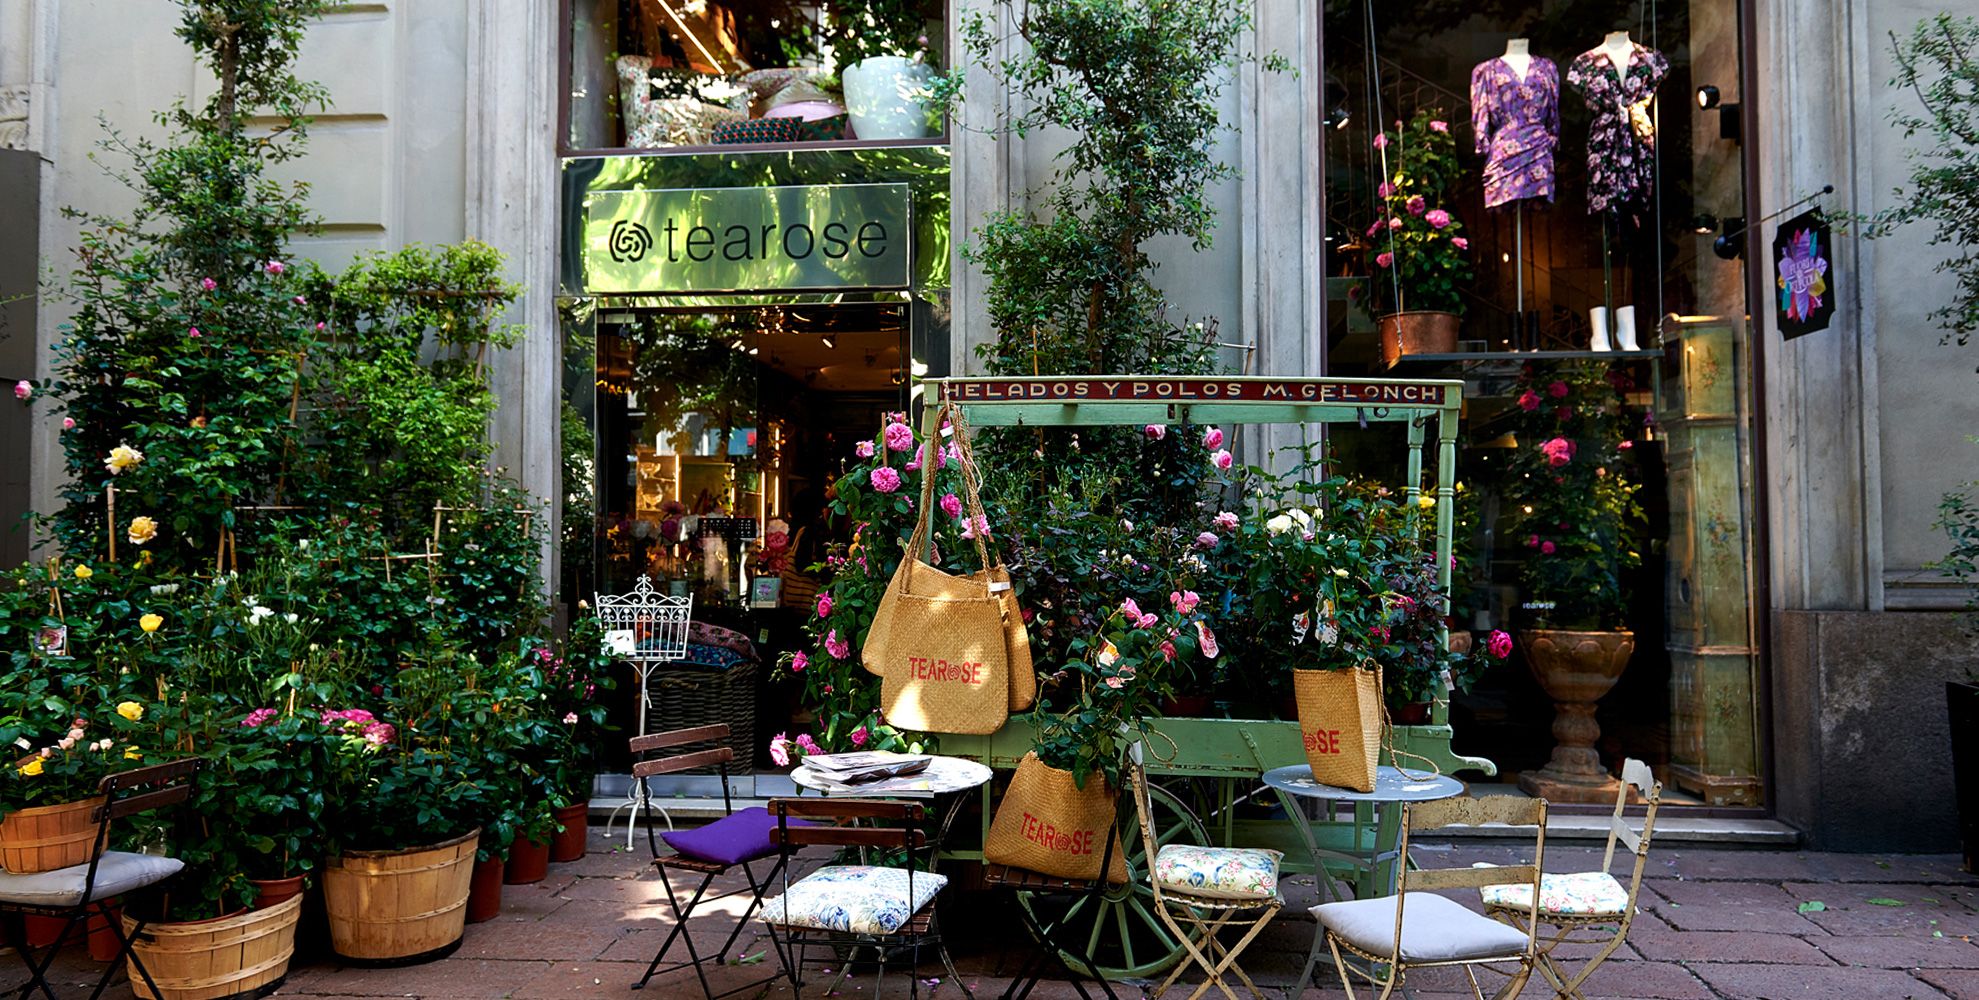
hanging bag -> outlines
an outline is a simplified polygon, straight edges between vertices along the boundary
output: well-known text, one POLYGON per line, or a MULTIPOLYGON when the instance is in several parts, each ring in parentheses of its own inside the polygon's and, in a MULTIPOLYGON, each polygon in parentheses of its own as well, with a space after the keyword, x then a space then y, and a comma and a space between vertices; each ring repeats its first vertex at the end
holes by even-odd
MULTIPOLYGON (((888 723, 898 728, 931 733, 988 734, 1002 727, 1008 714, 1009 662, 1003 600, 989 593, 989 584, 947 574, 924 562, 932 531, 934 469, 925 466, 915 528, 862 646, 862 658, 868 670, 881 674, 881 706, 888 723)), ((935 432, 949 405, 929 410, 924 438, 932 462, 935 432)), ((990 558, 980 536, 976 548, 986 567, 990 558)), ((982 514, 979 508, 966 511, 972 517, 982 514)))
POLYGON ((1362 792, 1373 791, 1381 741, 1384 713, 1381 672, 1354 667, 1326 670, 1297 669, 1292 674, 1303 745, 1316 782, 1362 792))
POLYGON ((1115 826, 1117 794, 1097 771, 1088 776, 1084 789, 1078 787, 1071 772, 1051 767, 1029 752, 1019 764, 997 808, 984 844, 984 859, 990 862, 1072 880, 1096 880, 1108 837, 1114 838, 1107 881, 1115 885, 1129 881, 1126 863, 1115 826))

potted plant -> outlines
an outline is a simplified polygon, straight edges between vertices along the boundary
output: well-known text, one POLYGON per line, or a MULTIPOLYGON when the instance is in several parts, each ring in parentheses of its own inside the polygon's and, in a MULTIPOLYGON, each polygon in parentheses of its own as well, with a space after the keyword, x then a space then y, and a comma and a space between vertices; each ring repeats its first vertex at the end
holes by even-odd
POLYGON ((1419 111, 1408 123, 1377 134, 1373 143, 1385 166, 1384 178, 1376 188, 1378 214, 1365 233, 1364 251, 1370 265, 1369 305, 1377 317, 1384 363, 1391 367, 1405 354, 1454 352, 1464 305, 1461 293, 1472 277, 1467 240, 1452 210, 1461 168, 1454 137, 1439 111, 1419 111))
POLYGON ((567 636, 553 648, 542 645, 530 654, 543 695, 541 715, 556 725, 555 753, 548 766, 554 796, 563 803, 552 811, 556 829, 551 843, 549 861, 570 862, 582 858, 586 852, 589 804, 603 734, 612 728, 607 721, 607 709, 598 696, 613 686, 604 652, 602 627, 597 618, 587 616, 572 623, 567 636))
MULTIPOLYGON (((0 737, 21 754, 0 772, 0 867, 15 875, 46 872, 86 862, 91 856, 100 827, 95 810, 104 803, 97 784, 124 763, 123 755, 128 745, 116 728, 103 721, 79 716, 30 724, 18 715, 0 719, 0 737)), ((131 700, 119 704, 117 718, 141 717, 142 705, 131 700)))
POLYGON ((932 97, 936 77, 924 5, 918 0, 843 0, 827 6, 825 35, 835 58, 854 135, 860 139, 914 139, 932 134, 932 97))
POLYGON ((1594 709, 1624 671, 1634 650, 1634 634, 1626 627, 1627 573, 1640 565, 1643 523, 1630 462, 1633 447, 1622 393, 1633 384, 1622 369, 1598 363, 1525 366, 1518 380, 1512 419, 1518 446, 1507 466, 1503 487, 1508 504, 1511 534, 1526 551, 1521 576, 1528 627, 1519 636, 1527 665, 1556 706, 1555 748, 1546 767, 1520 776, 1521 789, 1557 802, 1612 802, 1616 785, 1593 746, 1600 733, 1594 709))

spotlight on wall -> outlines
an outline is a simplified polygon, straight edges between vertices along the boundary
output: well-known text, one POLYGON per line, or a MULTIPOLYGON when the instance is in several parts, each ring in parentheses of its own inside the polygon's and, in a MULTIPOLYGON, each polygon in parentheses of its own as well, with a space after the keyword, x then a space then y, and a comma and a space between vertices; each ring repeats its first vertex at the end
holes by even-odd
POLYGON ((1717 230, 1719 221, 1716 217, 1705 212, 1694 217, 1692 221, 1694 232, 1699 235, 1711 234, 1717 230))
POLYGON ((1716 111, 1719 115, 1719 135, 1721 139, 1737 142, 1742 141, 1742 119, 1740 105, 1735 102, 1725 103, 1718 87, 1707 84, 1696 87, 1695 96, 1697 107, 1704 111, 1716 111))
POLYGON ((1744 217, 1728 217, 1723 220, 1723 233, 1713 240, 1713 253, 1721 259, 1729 261, 1739 258, 1744 254, 1746 242, 1746 226, 1744 217))

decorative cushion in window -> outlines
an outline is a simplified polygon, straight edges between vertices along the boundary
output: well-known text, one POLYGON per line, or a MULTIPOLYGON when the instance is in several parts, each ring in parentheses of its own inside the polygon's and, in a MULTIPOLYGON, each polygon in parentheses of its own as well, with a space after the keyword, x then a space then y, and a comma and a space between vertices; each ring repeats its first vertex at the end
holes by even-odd
POLYGON ((712 133, 712 143, 716 145, 735 144, 780 143, 796 141, 799 136, 798 121, 786 118, 756 119, 725 123, 715 126, 712 133))
POLYGON ((836 141, 843 138, 850 117, 844 113, 835 116, 821 119, 812 120, 792 119, 799 122, 798 130, 800 141, 836 141))
POLYGON ((741 632, 704 622, 695 621, 688 625, 688 643, 722 647, 738 653, 748 660, 755 661, 759 659, 753 642, 741 632))
POLYGON ((909 898, 909 872, 905 869, 870 866, 827 866, 789 887, 788 892, 763 902, 761 920, 780 926, 865 934, 891 934, 931 901, 948 880, 943 875, 917 871, 911 874, 912 894, 909 898))
POLYGON ((620 103, 628 148, 647 148, 709 144, 713 127, 720 123, 747 119, 746 113, 704 102, 693 97, 654 98, 650 74, 651 60, 643 56, 628 55, 619 57, 617 64, 620 83, 620 103))
MULTIPOLYGON (((1613 876, 1605 872, 1543 874, 1540 890, 1542 912, 1575 916, 1622 916, 1629 904, 1628 891, 1613 876)), ((1528 883, 1486 886, 1480 890, 1484 905, 1530 911, 1532 891, 1528 883)))
POLYGON ((1277 850, 1221 848, 1171 844, 1162 847, 1157 855, 1153 876, 1164 887, 1199 897, 1237 900, 1274 898, 1277 894, 1279 864, 1283 854, 1277 850))
MULTIPOLYGON (((663 840, 681 854, 703 861, 732 865, 769 856, 777 851, 770 838, 777 823, 762 806, 742 809, 715 821, 693 829, 671 830, 660 835, 663 840)), ((789 826, 809 826, 810 822, 793 818, 788 820, 789 826)))
POLYGON ((724 647, 705 645, 691 642, 687 644, 685 654, 679 666, 702 666, 720 670, 726 670, 740 663, 755 662, 753 658, 724 647))

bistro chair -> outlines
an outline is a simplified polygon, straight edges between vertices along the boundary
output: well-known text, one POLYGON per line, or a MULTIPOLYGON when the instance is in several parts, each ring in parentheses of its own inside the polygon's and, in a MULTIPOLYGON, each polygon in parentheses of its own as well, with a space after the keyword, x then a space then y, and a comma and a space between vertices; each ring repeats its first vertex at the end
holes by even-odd
POLYGON ((110 899, 157 887, 178 874, 185 866, 179 859, 148 854, 106 850, 111 821, 186 801, 191 792, 190 779, 201 766, 197 759, 188 759, 125 770, 105 777, 98 786, 106 801, 93 812, 98 828, 89 862, 47 872, 24 874, 0 872, 0 911, 50 916, 63 921, 61 933, 38 961, 24 942, 18 950, 31 976, 18 995, 24 1000, 37 988, 50 1000, 56 997, 45 977, 65 938, 94 912, 101 916, 118 942, 118 952, 106 968, 90 998, 101 997, 114 973, 126 959, 154 996, 163 995, 131 944, 142 935, 147 920, 133 913, 128 931, 110 906, 110 899))
MULTIPOLYGON (((1025 962, 999 1000, 1025 1000, 1038 983, 1055 970, 1085 1000, 1093 1000, 1084 985, 1088 978, 1097 984, 1109 1000, 1119 1000, 1104 976, 1089 975, 1074 966, 1065 956, 1074 956, 1085 971, 1097 967, 1087 940, 1066 932, 1064 926, 1079 909, 1089 907, 1088 913, 1098 913, 1108 887, 1103 877, 1086 880, 1065 878, 989 862, 984 869, 983 880, 988 886, 1033 894, 1031 906, 1011 901, 1038 947, 1031 949, 1025 962), (1048 920, 1040 914, 1058 914, 1048 920)), ((1097 872, 1109 871, 1117 837, 1106 837, 1097 872)))
MULTIPOLYGON (((1600 870, 1587 872, 1543 874, 1539 890, 1540 905, 1536 923, 1550 928, 1537 953, 1539 969, 1554 986, 1556 998, 1584 1000, 1583 985, 1594 970, 1624 943, 1633 919, 1662 788, 1645 763, 1630 758, 1623 765, 1623 775, 1600 870), (1570 979, 1552 955, 1560 944, 1601 945, 1597 953, 1570 979), (1619 839, 1634 855, 1632 876, 1626 889, 1610 872, 1619 839), (1632 791, 1647 805, 1640 834, 1630 829, 1623 815, 1632 791)), ((1521 883, 1489 885, 1480 890, 1486 913, 1517 927, 1534 924, 1532 886, 1521 883)))
POLYGON ((1397 865, 1397 892, 1392 896, 1323 903, 1310 908, 1321 928, 1349 1000, 1356 998, 1351 979, 1359 976, 1385 1000, 1402 987, 1408 968, 1462 966, 1477 1000, 1484 996, 1475 972, 1477 965, 1517 964, 1504 986, 1493 996, 1505 1000, 1520 995, 1535 965, 1535 934, 1530 926, 1523 931, 1468 909, 1437 891, 1477 887, 1515 879, 1536 891, 1543 865, 1546 801, 1500 795, 1410 803, 1404 807, 1399 857, 1407 860, 1411 834, 1418 830, 1496 824, 1536 828, 1533 863, 1489 869, 1468 868, 1411 870, 1407 864, 1397 865), (1367 962, 1365 968, 1348 965, 1342 950, 1367 962), (1387 976, 1376 976, 1378 966, 1387 966, 1387 976))
MULTIPOLYGON (((780 849, 784 884, 782 893, 764 902, 761 918, 771 930, 795 994, 803 993, 802 969, 811 946, 830 945, 829 953, 843 968, 825 995, 833 995, 852 973, 853 958, 862 946, 873 950, 877 967, 874 997, 881 997, 888 957, 905 950, 911 955, 910 996, 918 998, 921 949, 932 946, 947 966, 947 953, 941 949, 934 902, 947 877, 931 871, 933 855, 923 823, 927 813, 923 803, 830 797, 819 799, 772 798, 768 809, 776 824, 771 837, 780 849), (793 852, 808 845, 898 852, 901 865, 828 864, 793 884, 790 880, 793 852)), ((951 966, 948 976, 968 993, 951 966)))
MULTIPOLYGON (((1214 986, 1230 1000, 1237 1000, 1224 974, 1233 972, 1254 997, 1261 994, 1236 960, 1284 905, 1278 889, 1278 869, 1282 854, 1274 850, 1211 847, 1160 842, 1153 828, 1147 780, 1137 745, 1129 768, 1137 821, 1147 861, 1155 914, 1185 950, 1190 960, 1208 976, 1189 996, 1196 1000, 1214 986), (1249 926, 1234 946, 1226 946, 1218 936, 1225 928, 1249 926)), ((1179 962, 1153 995, 1160 998, 1191 963, 1179 962)))
POLYGON ((734 810, 727 766, 735 759, 732 745, 643 759, 648 754, 729 739, 730 726, 715 724, 636 737, 630 740, 639 799, 648 816, 647 832, 654 866, 659 872, 675 922, 642 978, 631 988, 640 990, 656 975, 692 966, 708 1000, 764 986, 776 979, 777 974, 715 994, 703 967, 708 960, 719 964, 732 948, 784 864, 771 837, 773 823, 764 807, 734 810), (657 834, 652 819, 648 778, 712 766, 720 773, 724 818, 696 828, 657 834), (700 904, 747 893, 750 900, 718 953, 702 957, 686 927, 700 904), (740 868, 745 886, 708 896, 707 892, 714 879, 740 868), (681 904, 670 873, 682 873, 685 882, 700 878, 686 904, 681 904), (677 939, 686 948, 689 959, 662 965, 677 939), (764 877, 759 880, 751 866, 775 857, 764 877), (663 853, 659 844, 663 838, 671 852, 663 853))

